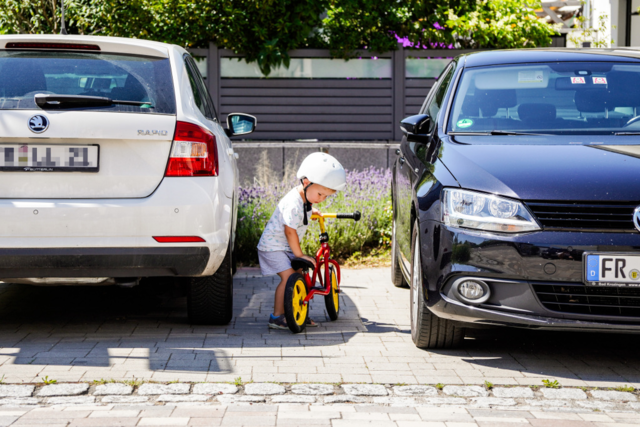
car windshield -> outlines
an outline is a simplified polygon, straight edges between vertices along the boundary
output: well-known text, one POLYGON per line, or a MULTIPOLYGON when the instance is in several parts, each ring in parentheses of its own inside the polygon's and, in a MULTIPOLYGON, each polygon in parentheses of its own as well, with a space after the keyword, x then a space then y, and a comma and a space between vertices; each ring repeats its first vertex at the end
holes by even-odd
POLYGON ((145 102, 140 105, 125 105, 117 104, 105 106, 83 105, 72 109, 164 114, 176 114, 175 98, 170 68, 169 59, 125 55, 93 53, 31 51, 14 51, 2 50, 0 54, 0 110, 29 109, 39 109, 33 97, 37 94, 75 95, 107 97, 113 100, 145 102))
POLYGON ((629 134, 640 133, 640 64, 559 62, 510 66, 498 66, 467 69, 463 75, 456 94, 447 130, 455 133, 504 134, 530 133, 541 134, 629 134))

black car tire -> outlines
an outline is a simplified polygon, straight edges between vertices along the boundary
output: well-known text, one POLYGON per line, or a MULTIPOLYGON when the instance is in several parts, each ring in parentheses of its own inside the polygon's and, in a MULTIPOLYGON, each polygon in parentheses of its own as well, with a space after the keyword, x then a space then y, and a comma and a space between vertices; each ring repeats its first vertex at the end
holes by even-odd
POLYGON ((188 285, 187 295, 188 315, 191 324, 215 325, 223 325, 227 324, 231 321, 233 312, 233 285, 232 262, 232 243, 230 242, 224 258, 218 269, 213 275, 193 278, 186 278, 188 285))
POLYGON ((433 314, 428 308, 423 298, 422 277, 422 269, 420 257, 419 226, 417 220, 413 226, 412 241, 412 269, 411 274, 410 297, 411 336, 413 341, 418 348, 440 349, 447 348, 455 348, 462 344, 464 337, 464 328, 460 327, 452 321, 446 319, 442 319, 433 314))
POLYGON ((408 284, 403 275, 399 261, 396 238, 396 226, 395 213, 394 215, 392 225, 391 257, 391 272, 392 282, 394 286, 401 288, 407 288, 408 284))

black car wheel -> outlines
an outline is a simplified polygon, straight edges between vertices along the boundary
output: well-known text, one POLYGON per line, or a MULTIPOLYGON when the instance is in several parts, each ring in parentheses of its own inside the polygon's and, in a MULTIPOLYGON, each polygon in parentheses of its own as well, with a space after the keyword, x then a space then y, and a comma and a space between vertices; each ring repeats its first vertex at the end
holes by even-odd
POLYGON ((223 325, 227 324, 231 321, 233 312, 233 282, 231 241, 222 263, 216 272, 210 276, 191 278, 185 278, 188 282, 187 300, 188 304, 188 316, 191 324, 223 325))
POLYGON ((409 286, 405 279, 401 269, 400 262, 398 255, 396 233, 396 226, 395 213, 394 215, 392 225, 392 231, 391 254, 391 272, 392 282, 394 286, 405 288, 409 286))
POLYGON ((446 319, 442 319, 432 314, 426 305, 423 296, 421 259, 420 255, 419 228, 418 222, 416 221, 413 228, 412 239, 412 263, 410 299, 411 299, 411 331, 412 339, 416 346, 420 348, 453 348, 461 345, 464 338, 464 328, 461 328, 451 321, 446 319))

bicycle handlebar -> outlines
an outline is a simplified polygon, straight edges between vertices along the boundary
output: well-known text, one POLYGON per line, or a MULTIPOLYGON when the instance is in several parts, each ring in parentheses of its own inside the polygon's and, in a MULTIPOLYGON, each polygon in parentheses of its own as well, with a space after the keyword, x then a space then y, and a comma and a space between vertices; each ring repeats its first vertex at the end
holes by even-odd
POLYGON ((337 213, 336 216, 337 219, 353 219, 358 222, 361 218, 361 214, 358 210, 353 213, 337 213))

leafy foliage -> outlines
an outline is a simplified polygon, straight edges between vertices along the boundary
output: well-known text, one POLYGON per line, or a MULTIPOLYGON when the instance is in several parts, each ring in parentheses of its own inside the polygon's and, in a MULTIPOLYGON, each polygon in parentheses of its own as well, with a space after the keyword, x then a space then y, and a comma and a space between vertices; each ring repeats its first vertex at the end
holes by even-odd
MULTIPOLYGON (((416 48, 457 47, 480 47, 501 48, 547 46, 554 31, 552 27, 536 18, 532 8, 539 7, 539 0, 447 0, 201 0, 65 0, 67 29, 70 34, 87 34, 151 39, 191 47, 204 46, 210 41, 244 55, 247 62, 256 61, 265 75, 279 65, 289 66, 289 50, 310 47, 330 48, 335 57, 350 58, 360 49, 383 52, 397 49, 399 38, 416 48)), ((0 34, 30 33, 47 34, 60 32, 61 0, 4 0, 0 13, 0 34)))
POLYGON ((449 10, 446 27, 453 30, 453 34, 459 46, 465 48, 516 48, 546 46, 550 45, 551 38, 556 32, 552 26, 537 18, 533 10, 541 4, 538 0, 482 0, 477 2, 477 9, 459 17, 453 9, 449 10))

